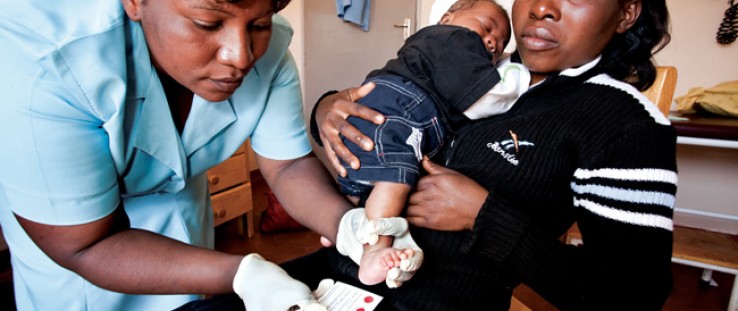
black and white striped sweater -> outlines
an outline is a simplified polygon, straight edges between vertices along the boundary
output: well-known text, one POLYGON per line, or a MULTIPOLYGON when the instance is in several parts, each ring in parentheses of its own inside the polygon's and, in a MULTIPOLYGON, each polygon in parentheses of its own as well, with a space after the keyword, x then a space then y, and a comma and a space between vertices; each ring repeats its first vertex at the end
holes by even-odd
MULTIPOLYGON (((508 113, 476 122, 458 136, 435 160, 472 178, 491 191, 471 232, 439 232, 412 227, 412 235, 425 253, 425 262, 413 279, 397 289, 387 290, 382 284, 369 289, 385 296, 384 309, 411 310, 507 310, 512 290, 521 283, 525 283, 562 310, 660 310, 672 287, 670 264, 672 237, 672 218, 676 189, 676 131, 653 104, 634 88, 598 72, 592 63, 579 69, 570 69, 548 79, 526 92, 508 113), (561 243, 560 237, 575 220, 579 225, 585 243, 581 248, 561 243)), ((356 266, 347 258, 335 253, 327 265, 344 276, 356 276, 356 266)))
POLYGON ((675 153, 676 131, 653 104, 634 88, 591 69, 584 68, 565 71, 530 89, 508 113, 477 122, 457 137, 438 161, 472 178, 489 190, 490 194, 480 212, 473 231, 449 233, 413 228, 412 234, 426 254, 426 261, 414 278, 398 289, 383 293, 392 307, 402 310, 485 310, 506 309, 511 290, 522 281, 562 310, 660 310, 672 287, 670 264, 672 237, 672 218, 677 182, 675 153), (558 239, 575 220, 583 235, 584 247, 566 246, 558 239))

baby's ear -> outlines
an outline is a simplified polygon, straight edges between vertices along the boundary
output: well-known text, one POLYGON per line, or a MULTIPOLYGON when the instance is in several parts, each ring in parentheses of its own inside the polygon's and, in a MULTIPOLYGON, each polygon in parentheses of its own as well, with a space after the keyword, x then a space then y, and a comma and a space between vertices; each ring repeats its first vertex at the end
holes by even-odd
POLYGON ((437 23, 443 25, 447 24, 451 21, 452 15, 452 13, 447 12, 443 14, 440 21, 437 23))

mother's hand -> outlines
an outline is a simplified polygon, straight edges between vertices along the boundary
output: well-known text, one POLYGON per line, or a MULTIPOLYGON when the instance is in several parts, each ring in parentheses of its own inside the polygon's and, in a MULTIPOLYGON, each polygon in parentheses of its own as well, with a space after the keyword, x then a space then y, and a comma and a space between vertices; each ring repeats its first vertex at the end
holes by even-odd
POLYGON ((358 117, 379 124, 384 123, 384 115, 355 102, 365 96, 374 89, 374 83, 369 83, 357 88, 350 88, 323 98, 318 102, 314 117, 318 127, 320 138, 323 143, 326 155, 333 168, 342 176, 346 176, 346 170, 340 163, 339 158, 350 165, 354 170, 360 167, 359 159, 343 144, 341 136, 345 137, 365 150, 369 151, 374 148, 373 141, 352 125, 346 120, 350 116, 358 117))
POLYGON ((442 231, 454 231, 471 230, 481 207, 489 194, 487 190, 473 180, 457 172, 434 163, 426 157, 423 161, 423 166, 429 174, 420 179, 416 191, 409 197, 409 206, 407 212, 407 218, 410 223, 417 226, 442 231))

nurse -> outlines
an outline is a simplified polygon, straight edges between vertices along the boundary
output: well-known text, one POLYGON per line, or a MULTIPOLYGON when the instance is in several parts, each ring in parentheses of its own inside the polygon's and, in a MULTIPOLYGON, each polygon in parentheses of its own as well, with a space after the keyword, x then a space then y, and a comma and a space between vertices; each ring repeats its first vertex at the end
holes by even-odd
POLYGON ((245 257, 213 251, 212 219, 205 171, 228 158, 246 139, 250 137, 261 172, 282 203, 291 207, 307 201, 335 207, 316 212, 308 208, 296 208, 298 221, 311 212, 327 214, 306 224, 323 235, 334 237, 338 218, 350 205, 334 189, 332 179, 313 156, 304 128, 299 77, 287 48, 293 32, 285 20, 276 15, 290 0, 130 0, 20 1, 0 0, 0 69, 0 93, 4 98, 0 106, 0 224, 10 247, 17 307, 21 310, 168 310, 201 297, 197 295, 237 292, 249 310, 285 310, 293 305, 317 307, 308 287, 286 275, 282 269, 254 254, 245 257))

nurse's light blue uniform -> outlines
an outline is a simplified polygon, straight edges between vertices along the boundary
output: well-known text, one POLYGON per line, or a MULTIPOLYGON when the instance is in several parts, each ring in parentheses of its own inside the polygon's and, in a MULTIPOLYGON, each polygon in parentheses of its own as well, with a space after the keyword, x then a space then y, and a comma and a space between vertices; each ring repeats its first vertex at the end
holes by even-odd
POLYGON ((195 96, 187 123, 181 135, 176 130, 159 79, 152 67, 140 25, 125 18, 120 0, 51 1, 39 0, 10 1, 0 0, 0 97, 0 223, 11 250, 17 305, 19 310, 167 310, 199 297, 190 295, 124 295, 103 290, 55 264, 34 244, 20 227, 13 214, 41 223, 59 225, 84 224, 107 216, 122 202, 134 227, 154 231, 184 242, 207 247, 213 247, 212 216, 206 182, 206 170, 227 158, 250 136, 255 152, 270 159, 293 159, 311 152, 304 125, 298 74, 287 48, 293 32, 284 19, 275 16, 270 49, 249 74, 240 89, 227 101, 213 104, 195 96))

